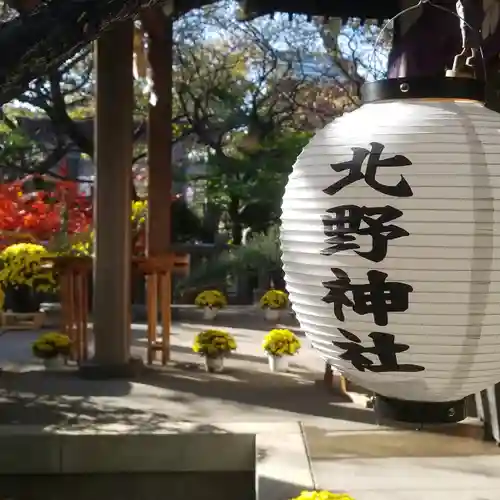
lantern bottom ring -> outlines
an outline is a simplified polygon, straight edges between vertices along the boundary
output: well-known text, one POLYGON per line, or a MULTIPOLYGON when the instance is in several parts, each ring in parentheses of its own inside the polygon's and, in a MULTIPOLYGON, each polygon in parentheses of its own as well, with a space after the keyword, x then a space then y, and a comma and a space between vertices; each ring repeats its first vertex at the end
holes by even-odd
POLYGON ((390 420, 418 424, 446 424, 460 422, 466 418, 466 399, 456 401, 442 402, 425 402, 405 400, 376 395, 374 403, 374 410, 378 420, 390 420))

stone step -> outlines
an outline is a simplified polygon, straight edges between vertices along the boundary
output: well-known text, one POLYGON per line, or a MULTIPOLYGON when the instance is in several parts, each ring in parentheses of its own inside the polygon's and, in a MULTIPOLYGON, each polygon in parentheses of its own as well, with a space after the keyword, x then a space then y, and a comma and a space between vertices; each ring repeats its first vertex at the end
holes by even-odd
POLYGON ((123 424, 56 427, 26 426, 16 425, 0 427, 0 498, 22 498, 28 500, 47 500, 47 491, 60 491, 51 496, 51 500, 84 499, 108 500, 113 497, 122 500, 147 500, 161 498, 177 498, 230 500, 285 500, 295 497, 304 489, 314 488, 301 426, 298 422, 271 422, 216 424, 200 424, 184 422, 169 422, 153 425, 143 424, 134 426, 123 424), (185 486, 185 494, 176 494, 185 486), (163 487, 165 495, 158 496, 163 487), (108 493, 117 487, 114 495, 108 493), (223 485, 227 490, 221 493, 223 485))

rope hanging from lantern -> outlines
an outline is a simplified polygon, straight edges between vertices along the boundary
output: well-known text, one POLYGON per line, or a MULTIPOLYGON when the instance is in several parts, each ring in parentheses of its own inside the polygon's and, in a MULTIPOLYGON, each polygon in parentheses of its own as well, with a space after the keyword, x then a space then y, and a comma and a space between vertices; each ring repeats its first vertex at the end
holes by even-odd
POLYGON ((435 3, 431 0, 419 0, 418 2, 399 12, 390 19, 386 21, 376 39, 372 53, 370 62, 373 61, 374 55, 383 34, 397 19, 414 10, 421 8, 426 5, 444 12, 455 17, 459 20, 462 39, 462 50, 455 57, 452 69, 447 72, 447 76, 473 77, 477 77, 476 71, 477 67, 477 52, 481 57, 481 62, 484 81, 487 81, 487 75, 486 64, 483 51, 481 44, 481 30, 479 27, 479 20, 475 10, 475 6, 472 2, 465 0, 457 0, 455 12, 442 5, 435 3))

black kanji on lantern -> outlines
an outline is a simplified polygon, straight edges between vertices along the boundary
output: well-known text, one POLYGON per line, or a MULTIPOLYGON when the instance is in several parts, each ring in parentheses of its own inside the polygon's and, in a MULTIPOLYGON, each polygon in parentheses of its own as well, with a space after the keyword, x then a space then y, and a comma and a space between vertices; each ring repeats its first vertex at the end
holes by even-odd
POLYGON ((333 345, 344 350, 340 357, 342 359, 351 362, 352 366, 356 369, 363 372, 366 370, 379 373, 388 372, 419 372, 425 370, 423 366, 411 364, 399 364, 397 358, 397 354, 408 350, 409 346, 405 344, 395 343, 395 336, 391 334, 380 332, 373 332, 368 335, 373 340, 373 346, 368 347, 361 344, 360 338, 345 329, 337 328, 346 341, 333 341, 333 345), (379 364, 375 364, 373 360, 365 356, 370 353, 378 358, 379 364))
POLYGON ((351 148, 353 153, 352 159, 347 161, 330 165, 335 172, 349 171, 347 175, 322 191, 329 195, 334 195, 345 187, 358 181, 364 179, 368 185, 379 192, 390 196, 401 197, 411 197, 413 194, 411 187, 403 176, 395 186, 389 186, 382 184, 376 180, 377 169, 380 167, 400 167, 412 165, 412 162, 406 157, 402 155, 397 155, 384 159, 380 158, 385 146, 376 142, 370 143, 371 150, 363 148, 355 147, 351 148), (362 173, 362 166, 367 157, 366 173, 362 173))
POLYGON ((407 231, 396 225, 388 223, 400 217, 403 213, 399 210, 391 206, 377 207, 361 207, 354 205, 342 205, 327 210, 327 212, 335 215, 326 215, 322 217, 324 233, 328 238, 324 241, 330 246, 321 251, 321 255, 332 255, 340 251, 360 249, 360 245, 356 241, 356 235, 369 235, 372 239, 372 249, 367 252, 355 251, 360 256, 374 262, 380 262, 386 258, 388 247, 388 241, 410 235, 407 231))
POLYGON ((323 282, 322 283, 329 291, 327 295, 322 300, 328 304, 333 304, 334 308, 334 314, 339 321, 345 321, 345 316, 343 311, 343 307, 353 307, 353 302, 347 297, 346 292, 352 288, 351 281, 346 273, 342 269, 331 268, 332 272, 336 276, 337 280, 333 281, 323 282))
POLYGON ((386 282, 387 274, 376 270, 371 270, 367 272, 368 284, 353 284, 345 271, 337 268, 330 269, 337 279, 323 282, 323 286, 328 289, 328 294, 321 299, 326 303, 334 305, 334 314, 339 321, 345 321, 343 307, 351 307, 353 311, 360 315, 373 314, 375 324, 379 326, 386 326, 388 322, 388 312, 403 312, 408 309, 409 301, 409 293, 413 291, 413 287, 405 283, 397 282, 386 282), (347 293, 351 293, 351 298, 347 297, 347 293))

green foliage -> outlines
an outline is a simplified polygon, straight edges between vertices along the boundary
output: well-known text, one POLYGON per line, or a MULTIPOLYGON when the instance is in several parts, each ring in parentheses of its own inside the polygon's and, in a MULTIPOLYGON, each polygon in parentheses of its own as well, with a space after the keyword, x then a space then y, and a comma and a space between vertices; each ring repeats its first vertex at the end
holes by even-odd
POLYGON ((222 253, 216 261, 207 261, 192 269, 189 276, 179 282, 175 293, 179 294, 192 289, 209 286, 215 283, 225 283, 243 273, 250 271, 258 271, 263 274, 275 272, 281 270, 281 251, 279 245, 279 231, 277 227, 272 227, 267 234, 258 235, 247 245, 236 247, 222 253))
POLYGON ((208 157, 207 194, 212 201, 226 206, 232 198, 238 198, 242 205, 252 202, 267 200, 279 205, 286 182, 296 158, 308 141, 312 134, 307 132, 281 131, 254 145, 245 145, 245 140, 248 136, 241 133, 235 133, 233 140, 234 151, 231 156, 211 153, 208 157))
POLYGON ((48 151, 43 143, 29 136, 19 124, 18 117, 31 116, 22 109, 14 113, 10 112, 0 112, 0 179, 4 181, 11 181, 23 176, 28 172, 32 172, 37 170, 39 166, 43 169, 51 162, 50 157, 53 152, 48 151))

